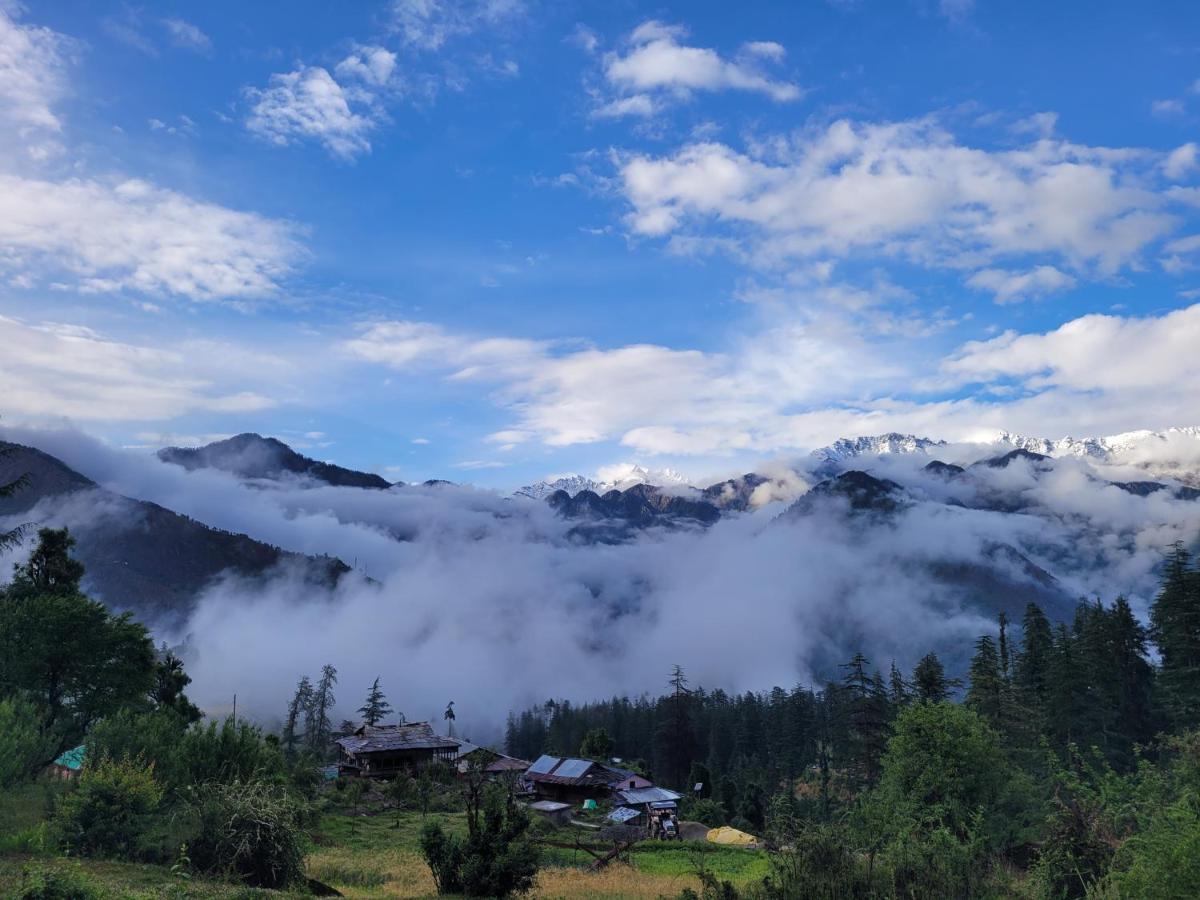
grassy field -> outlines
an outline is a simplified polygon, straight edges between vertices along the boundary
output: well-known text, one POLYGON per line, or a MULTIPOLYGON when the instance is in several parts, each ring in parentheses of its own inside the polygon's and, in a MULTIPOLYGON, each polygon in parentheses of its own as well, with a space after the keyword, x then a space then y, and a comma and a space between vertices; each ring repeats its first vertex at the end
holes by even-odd
MULTIPOLYGON (((307 857, 307 874, 353 898, 435 898, 434 882, 419 852, 419 837, 424 821, 419 812, 402 812, 399 817, 364 803, 358 813, 331 805, 313 832, 313 845, 307 857)), ((25 868, 73 868, 84 873, 107 898, 240 898, 288 896, 277 892, 255 891, 217 880, 177 877, 167 867, 89 860, 68 860, 54 854, 46 838, 45 820, 50 799, 61 787, 55 784, 39 783, 0 795, 0 898, 16 894, 25 868)), ((533 897, 547 898, 671 898, 688 886, 697 886, 696 867, 699 862, 719 877, 742 885, 765 876, 769 865, 765 852, 682 842, 646 842, 631 852, 629 861, 615 862, 597 873, 586 870, 592 858, 584 852, 548 847, 533 897)), ((427 821, 437 821, 449 830, 465 831, 465 816, 460 813, 430 812, 427 821)), ((572 842, 577 834, 586 840, 594 836, 585 830, 569 828, 553 832, 554 841, 572 842)))

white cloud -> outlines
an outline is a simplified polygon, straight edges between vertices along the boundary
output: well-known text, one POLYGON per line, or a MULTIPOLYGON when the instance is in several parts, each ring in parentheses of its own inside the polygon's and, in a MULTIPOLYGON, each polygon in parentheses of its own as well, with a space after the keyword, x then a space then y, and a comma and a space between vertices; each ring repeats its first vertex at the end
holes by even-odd
POLYGON ((62 98, 67 89, 65 70, 75 46, 70 39, 47 28, 18 24, 8 4, 0 4, 0 136, 0 151, 8 144, 6 137, 16 137, 20 143, 20 150, 35 159, 42 159, 58 150, 54 137, 62 131, 62 122, 53 109, 54 104, 62 98))
POLYGON ((863 255, 905 259, 933 267, 976 268, 1006 258, 1041 257, 1073 269, 1094 268, 1106 274, 1135 263, 1145 247, 1175 227, 1175 219, 1163 209, 1166 199, 1145 184, 1146 170, 1155 157, 1142 151, 1094 148, 1045 139, 1018 150, 990 151, 963 145, 929 119, 881 125, 843 121, 793 137, 767 141, 756 154, 741 153, 722 143, 692 143, 670 156, 627 155, 619 164, 620 187, 632 208, 627 220, 634 232, 649 236, 673 235, 673 241, 720 238, 765 266, 803 259, 863 255))
POLYGON ((960 22, 966 19, 974 9, 975 0, 938 0, 938 10, 941 15, 954 22, 960 22))
POLYGON ((67 281, 87 294, 129 290, 153 294, 172 294, 198 300, 254 298, 275 293, 280 279, 288 274, 301 253, 294 225, 208 203, 134 179, 117 181, 83 180, 56 182, 0 174, 0 270, 16 275, 45 275, 67 281))
POLYGON ((1181 398, 1194 398, 1200 390, 1200 356, 1194 350, 1200 343, 1200 304, 1156 317, 1136 318, 1094 314, 1075 319, 1048 333, 1019 335, 1011 331, 989 341, 969 343, 943 364, 943 372, 963 382, 986 382, 1016 377, 1028 389, 1064 388, 1073 391, 1136 393, 1167 392, 1181 398))
POLYGON ((1053 267, 1043 265, 1024 272, 995 269, 983 269, 967 278, 967 284, 972 288, 993 293, 997 303, 1008 303, 1043 296, 1048 294, 1073 288, 1077 284, 1075 279, 1053 267))
POLYGON ((212 40, 198 26, 180 18, 168 18, 163 20, 163 25, 172 41, 176 46, 204 53, 211 51, 212 47, 212 40))
POLYGON ((1168 118, 1185 115, 1186 107, 1182 101, 1175 99, 1162 99, 1151 102, 1151 110, 1152 114, 1161 118, 1168 118))
POLYGON ((725 59, 713 49, 688 46, 680 43, 687 35, 686 29, 651 20, 643 23, 630 34, 626 52, 607 54, 603 66, 605 79, 621 94, 600 104, 596 114, 607 116, 632 115, 649 116, 656 107, 671 97, 685 98, 695 91, 713 91, 736 90, 761 93, 781 102, 796 100, 803 94, 796 85, 768 77, 756 65, 761 60, 776 62, 782 59, 785 49, 777 43, 766 41, 744 44, 739 59, 725 59))
POLYGON ((119 421, 167 420, 195 411, 233 413, 257 411, 274 405, 273 400, 236 383, 248 371, 233 363, 238 357, 249 361, 250 354, 213 345, 184 345, 172 348, 142 346, 111 340, 85 327, 48 323, 32 325, 0 315, 0 345, 5 348, 0 358, 0 390, 6 415, 42 420, 119 421))
POLYGON ((357 79, 366 84, 378 87, 386 86, 391 79, 396 67, 397 55, 383 47, 377 46, 361 46, 339 63, 335 69, 336 74, 345 80, 357 79))
POLYGON ((521 0, 393 0, 391 7, 392 28, 409 44, 423 50, 438 50, 449 40, 467 35, 483 29, 493 28, 524 15, 525 3, 521 0))
POLYGON ((266 89, 249 88, 246 93, 252 104, 245 126, 255 134, 279 146, 285 146, 299 139, 317 139, 332 155, 349 160, 372 149, 368 136, 378 123, 377 113, 369 103, 371 98, 346 89, 333 78, 325 68, 302 66, 291 72, 273 74, 266 89))
POLYGON ((1190 142, 1180 146, 1167 155, 1163 163, 1163 170, 1165 175, 1172 180, 1179 180, 1187 176, 1197 165, 1197 143, 1190 142))

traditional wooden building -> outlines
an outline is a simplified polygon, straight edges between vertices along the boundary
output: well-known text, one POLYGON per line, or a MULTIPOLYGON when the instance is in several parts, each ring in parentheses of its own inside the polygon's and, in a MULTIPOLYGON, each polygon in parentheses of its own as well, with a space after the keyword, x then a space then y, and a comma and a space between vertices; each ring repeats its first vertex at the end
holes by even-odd
POLYGON ((454 759, 454 765, 460 775, 465 774, 471 766, 479 765, 488 776, 517 775, 525 772, 530 766, 529 761, 518 759, 488 748, 462 741, 454 759))
POLYGON ((370 777, 389 778, 402 774, 412 774, 435 762, 444 762, 453 766, 461 741, 436 734, 429 723, 422 722, 399 725, 363 726, 336 741, 343 753, 338 767, 342 774, 370 777))

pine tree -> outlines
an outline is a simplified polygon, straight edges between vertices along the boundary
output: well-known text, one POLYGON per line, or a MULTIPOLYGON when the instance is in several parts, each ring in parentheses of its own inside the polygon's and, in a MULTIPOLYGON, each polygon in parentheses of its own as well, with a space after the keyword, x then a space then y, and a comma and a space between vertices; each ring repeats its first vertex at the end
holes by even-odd
POLYGON ((332 732, 332 725, 329 716, 336 702, 333 689, 337 682, 337 669, 327 663, 322 669, 321 678, 312 693, 309 709, 307 736, 310 748, 322 757, 327 751, 332 732))
POLYGON ((1023 703, 1037 711, 1042 710, 1046 701, 1051 661, 1054 650, 1054 637, 1050 622, 1037 604, 1029 603, 1026 608, 1022 622, 1022 641, 1014 669, 1014 683, 1023 703))
MULTIPOLYGON (((281 744, 286 754, 290 758, 295 755, 296 744, 302 738, 297 732, 302 714, 307 718, 312 700, 312 687, 308 676, 303 676, 298 684, 294 695, 289 704, 281 740, 281 744)), ((307 735, 303 735, 305 741, 307 744, 307 735)))
POLYGON ((938 702, 948 699, 950 695, 950 685, 945 676, 943 665, 935 653, 930 652, 919 661, 913 672, 913 682, 917 699, 923 701, 938 702))
POLYGON ((889 691, 888 698, 892 708, 893 715, 911 700, 911 686, 905 681, 901 672, 893 659, 891 665, 889 683, 889 691))
POLYGON ((361 714, 363 723, 368 726, 373 727, 386 717, 391 715, 393 711, 379 685, 380 679, 377 675, 372 685, 363 706, 356 710, 361 714))
POLYGON ((889 712, 887 694, 882 678, 878 672, 868 676, 866 668, 870 663, 861 652, 841 667, 848 670, 842 685, 848 696, 849 755, 864 785, 873 786, 881 773, 880 765, 889 734, 889 712))
POLYGON ((976 643, 976 652, 969 667, 969 679, 970 683, 965 702, 994 727, 1001 727, 1004 716, 1004 696, 999 657, 995 643, 989 634, 980 637, 976 643))
POLYGON ((1165 713, 1176 728, 1187 728, 1200 722, 1200 573, 1192 568, 1191 556, 1181 544, 1176 544, 1168 559, 1161 587, 1150 611, 1151 633, 1162 659, 1159 680, 1161 701, 1165 713))

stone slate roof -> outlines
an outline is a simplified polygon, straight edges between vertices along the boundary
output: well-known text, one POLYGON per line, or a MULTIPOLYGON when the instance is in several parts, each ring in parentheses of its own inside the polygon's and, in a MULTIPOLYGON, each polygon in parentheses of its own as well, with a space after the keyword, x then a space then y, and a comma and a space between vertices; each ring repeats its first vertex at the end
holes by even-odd
POLYGON ((460 746, 460 742, 452 738, 437 735, 430 724, 422 723, 368 727, 364 726, 351 735, 338 739, 336 743, 352 756, 367 753, 410 750, 455 750, 460 746))

